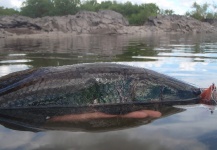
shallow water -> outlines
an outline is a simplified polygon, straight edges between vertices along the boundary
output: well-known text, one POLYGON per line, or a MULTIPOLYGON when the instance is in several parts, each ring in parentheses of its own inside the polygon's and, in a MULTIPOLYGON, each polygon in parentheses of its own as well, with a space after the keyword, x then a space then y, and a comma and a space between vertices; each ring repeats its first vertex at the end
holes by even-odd
MULTIPOLYGON (((200 87, 207 87, 213 83, 217 83, 217 35, 168 35, 140 37, 124 36, 111 36, 85 36, 52 38, 28 39, 0 39, 0 76, 8 74, 12 72, 43 66, 54 66, 69 65, 79 63, 102 62, 115 62, 148 68, 176 78, 200 87)), ((10 127, 5 127, 0 125, 0 149, 90 149, 127 149, 192 149, 203 150, 216 148, 217 132, 217 112, 215 107, 209 107, 201 105, 195 105, 184 108, 187 110, 149 122, 145 121, 137 123, 132 125, 124 124, 124 126, 96 131, 90 130, 82 131, 78 129, 61 128, 60 130, 36 132, 15 130, 10 127), (209 110, 212 109, 213 113, 209 110)))

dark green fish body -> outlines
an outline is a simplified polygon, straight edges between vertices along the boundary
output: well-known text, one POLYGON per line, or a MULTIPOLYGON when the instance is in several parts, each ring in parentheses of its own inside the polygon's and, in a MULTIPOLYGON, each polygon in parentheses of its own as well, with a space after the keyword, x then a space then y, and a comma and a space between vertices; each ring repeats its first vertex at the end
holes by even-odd
POLYGON ((147 107, 147 109, 155 109, 156 105, 190 104, 199 102, 200 89, 171 77, 147 69, 112 63, 94 63, 92 64, 81 64, 69 66, 53 67, 48 67, 28 70, 10 74, 4 77, 0 78, 0 109, 31 109, 54 108, 67 108, 67 112, 62 114, 81 112, 100 111, 112 114, 122 114, 147 107))

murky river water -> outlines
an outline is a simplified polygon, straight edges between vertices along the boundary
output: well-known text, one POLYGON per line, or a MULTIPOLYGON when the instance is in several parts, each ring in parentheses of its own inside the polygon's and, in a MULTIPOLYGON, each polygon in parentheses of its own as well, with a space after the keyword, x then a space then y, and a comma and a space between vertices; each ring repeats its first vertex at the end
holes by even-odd
MULTIPOLYGON (((135 37, 121 36, 86 36, 32 39, 0 39, 0 76, 8 74, 12 72, 43 66, 56 66, 69 65, 78 63, 101 62, 115 62, 148 68, 165 74, 195 85, 199 87, 207 87, 213 83, 217 83, 217 35, 163 35, 161 36, 135 37)), ((68 126, 59 130, 50 130, 41 132, 21 131, 14 127, 0 125, 0 149, 6 150, 13 149, 21 150, 22 149, 71 149, 90 150, 103 149, 101 150, 130 149, 162 149, 182 149, 199 150, 216 149, 217 133, 217 112, 214 107, 208 107, 201 105, 188 106, 184 111, 177 112, 171 115, 149 122, 140 120, 138 123, 130 124, 125 123, 124 125, 111 128, 105 128, 102 130, 90 130, 82 131, 78 129, 72 129, 68 126), (213 113, 209 110, 214 109, 213 113)))

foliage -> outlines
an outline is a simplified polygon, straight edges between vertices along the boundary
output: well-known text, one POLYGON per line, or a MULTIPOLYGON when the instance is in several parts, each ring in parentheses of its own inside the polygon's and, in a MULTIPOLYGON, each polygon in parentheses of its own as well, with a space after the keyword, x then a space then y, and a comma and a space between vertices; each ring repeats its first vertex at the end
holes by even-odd
POLYGON ((80 7, 80 10, 94 11, 97 11, 97 8, 99 5, 97 1, 98 0, 87 0, 89 1, 84 1, 80 7))
MULTIPOLYGON (((97 2, 97 0, 86 0, 81 2, 80 0, 25 0, 21 8, 20 14, 26 16, 32 17, 32 18, 48 16, 52 16, 73 15, 77 13, 77 12, 81 10, 94 11, 104 10, 106 9, 113 10, 120 13, 130 21, 128 22, 132 25, 141 25, 151 16, 155 16, 161 13, 160 9, 159 8, 156 4, 152 3, 140 4, 141 5, 135 4, 133 4, 130 2, 121 3, 116 1, 103 1, 100 3, 97 2)), ((167 14, 171 14, 174 12, 171 10, 165 10, 164 13, 167 14)), ((1 14, 1 10, 0 8, 0 12, 1 14)))
POLYGON ((25 0, 27 1, 23 2, 23 6, 21 8, 21 14, 25 16, 33 17, 33 18, 37 17, 41 17, 45 16, 52 15, 53 5, 52 1, 50 0, 25 0))
POLYGON ((26 0, 21 8, 21 14, 25 16, 28 16, 33 18, 47 16, 51 16, 55 15, 59 16, 63 15, 74 14, 78 12, 80 3, 80 0, 26 0))
POLYGON ((161 16, 162 15, 173 15, 174 13, 174 11, 169 9, 163 10, 162 8, 160 11, 161 16))
POLYGON ((148 17, 152 16, 156 16, 160 11, 159 7, 155 4, 152 3, 148 4, 140 4, 142 5, 133 4, 130 2, 123 3, 119 3, 115 1, 103 1, 100 3, 97 2, 97 0, 89 0, 81 2, 79 1, 81 0, 26 0, 23 4, 22 8, 21 9, 21 14, 25 16, 33 17, 33 18, 37 17, 50 16, 54 15, 57 16, 72 14, 76 13, 80 10, 94 11, 98 11, 104 9, 108 9, 113 10, 120 13, 129 19, 129 23, 135 25, 140 25, 144 23, 144 21, 148 19, 148 17))
POLYGON ((156 4, 151 3, 147 4, 143 4, 139 5, 130 3, 132 2, 119 3, 115 1, 102 1, 101 3, 97 3, 97 1, 95 0, 88 0, 90 1, 86 1, 81 4, 81 10, 97 11, 99 10, 106 9, 113 10, 120 13, 126 17, 127 18, 128 18, 130 24, 133 25, 140 25, 144 23, 144 21, 148 19, 148 17, 152 16, 156 16, 159 12, 160 9, 159 8, 156 4))
POLYGON ((157 5, 152 3, 148 3, 150 4, 144 4, 137 6, 139 8, 135 9, 135 12, 129 15, 131 16, 127 17, 129 19, 129 23, 131 24, 138 25, 142 25, 149 17, 153 16, 157 16, 157 13, 158 15, 160 10, 157 5), (136 12, 137 11, 139 12, 136 12))
POLYGON ((80 0, 53 0, 54 10, 53 9, 54 15, 59 15, 59 16, 71 14, 73 15, 78 12, 80 3, 80 0))
POLYGON ((194 2, 192 6, 193 10, 189 12, 186 12, 186 15, 189 16, 193 17, 194 18, 199 20, 210 19, 216 19, 217 17, 217 10, 216 12, 217 6, 213 4, 213 5, 206 3, 205 3, 201 5, 197 4, 199 3, 194 2))
POLYGON ((16 9, 8 8, 0 7, 0 15, 10 15, 19 14, 19 11, 15 10, 16 9))

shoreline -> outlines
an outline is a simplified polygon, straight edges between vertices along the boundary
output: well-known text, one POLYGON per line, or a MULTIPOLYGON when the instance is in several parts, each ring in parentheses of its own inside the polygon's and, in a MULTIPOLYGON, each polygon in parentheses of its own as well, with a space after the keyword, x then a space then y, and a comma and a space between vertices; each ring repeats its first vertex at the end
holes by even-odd
POLYGON ((83 11, 79 12, 75 15, 62 16, 58 16, 38 18, 33 19, 28 17, 20 16, 0 16, 0 38, 19 38, 17 37, 26 38, 48 37, 55 36, 67 36, 90 35, 142 35, 142 36, 154 34, 186 34, 209 33, 217 33, 217 23, 202 22, 190 17, 183 16, 177 15, 173 15, 163 16, 159 15, 155 17, 151 17, 141 26, 135 26, 129 25, 128 20, 118 13, 110 10, 102 10, 98 12, 83 11))

